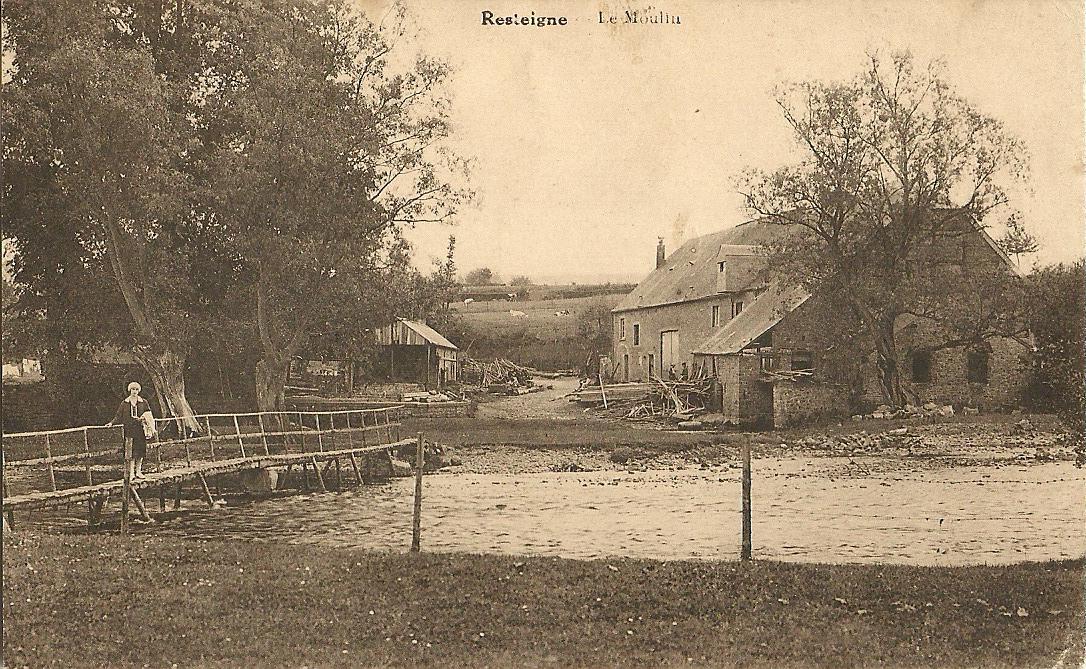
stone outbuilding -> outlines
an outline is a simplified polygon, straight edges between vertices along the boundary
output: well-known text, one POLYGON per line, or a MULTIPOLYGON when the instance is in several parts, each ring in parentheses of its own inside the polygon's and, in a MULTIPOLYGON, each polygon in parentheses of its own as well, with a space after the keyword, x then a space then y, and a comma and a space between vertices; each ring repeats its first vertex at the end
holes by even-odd
MULTIPOLYGON (((765 259, 761 247, 783 228, 758 220, 690 240, 668 258, 657 248, 657 268, 613 310, 613 351, 617 382, 668 377, 669 368, 685 363, 693 376, 710 376, 718 379, 716 402, 725 417, 741 423, 784 426, 824 417, 847 415, 856 403, 873 408, 882 401, 873 355, 864 355, 847 371, 841 363, 840 342, 827 340, 825 321, 841 311, 833 296, 812 295, 797 287, 769 284, 762 271, 765 259)), ((899 365, 907 392, 919 401, 992 409, 1017 405, 1027 382, 1032 350, 1028 342, 1005 338, 989 339, 982 348, 947 348, 928 352, 923 345, 935 335, 932 325, 919 317, 902 316, 895 325, 901 358, 899 365)), ((963 236, 954 252, 970 262, 1002 263, 1010 271, 1016 271, 1012 262, 982 229, 963 236)))

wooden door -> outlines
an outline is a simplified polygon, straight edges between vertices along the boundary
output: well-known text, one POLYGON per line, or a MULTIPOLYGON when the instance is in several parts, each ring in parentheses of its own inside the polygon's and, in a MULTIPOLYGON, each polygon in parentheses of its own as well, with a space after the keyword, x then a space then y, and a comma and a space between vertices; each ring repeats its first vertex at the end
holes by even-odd
POLYGON ((660 374, 662 378, 667 378, 668 372, 672 365, 678 365, 679 362, 676 355, 676 339, 677 331, 663 331, 660 336, 660 374))

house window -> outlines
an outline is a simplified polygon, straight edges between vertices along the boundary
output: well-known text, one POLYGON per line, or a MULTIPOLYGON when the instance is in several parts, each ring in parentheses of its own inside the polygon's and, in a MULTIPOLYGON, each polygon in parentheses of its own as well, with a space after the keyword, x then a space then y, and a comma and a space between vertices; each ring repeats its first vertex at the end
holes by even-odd
POLYGON ((718 327, 720 324, 720 309, 719 305, 713 305, 711 308, 711 327, 718 327))
POLYGON ((911 379, 913 383, 927 383, 931 381, 932 359, 932 353, 925 351, 914 351, 911 355, 911 379))
POLYGON ((762 372, 769 372, 774 371, 778 368, 776 357, 771 353, 763 353, 760 357, 760 368, 762 372))
POLYGON ((791 371, 813 371, 813 355, 811 351, 803 350, 797 350, 792 352, 791 361, 791 371))
POLYGON ((636 346, 640 344, 640 328, 639 324, 635 323, 632 326, 633 345, 636 346))
POLYGON ((732 307, 732 318, 736 317, 743 311, 744 305, 743 301, 734 301, 732 307))
POLYGON ((723 274, 726 270, 726 261, 722 261, 718 262, 718 272, 723 274))
POLYGON ((989 354, 985 351, 969 351, 967 355, 967 380, 971 383, 980 383, 985 384, 989 382, 989 354))
POLYGON ((727 284, 726 261, 721 261, 717 263, 718 269, 718 274, 716 283, 717 285, 717 292, 727 292, 727 284))
POLYGON ((620 337, 619 335, 620 340, 625 340, 626 336, 626 327, 625 318, 619 318, 619 331, 620 337))

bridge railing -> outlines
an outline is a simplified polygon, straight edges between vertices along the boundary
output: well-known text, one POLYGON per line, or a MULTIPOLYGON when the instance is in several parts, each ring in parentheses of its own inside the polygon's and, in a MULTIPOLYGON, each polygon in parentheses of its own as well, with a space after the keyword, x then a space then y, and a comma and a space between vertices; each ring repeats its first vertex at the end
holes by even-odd
POLYGON ((201 427, 200 434, 189 435, 179 431, 177 420, 170 418, 155 420, 159 439, 148 446, 148 464, 190 463, 266 456, 321 452, 389 443, 398 439, 398 407, 382 408, 316 412, 296 411, 223 414, 203 414, 195 417, 201 427))
MULTIPOLYGON (((229 414, 202 414, 195 416, 201 432, 192 434, 180 428, 180 421, 173 418, 156 419, 156 437, 148 442, 143 471, 151 473, 212 462, 307 453, 316 453, 387 444, 399 439, 398 407, 317 412, 313 411, 263 412, 229 414)), ((4 498, 35 492, 53 492, 117 480, 123 477, 123 429, 119 426, 84 426, 67 429, 2 435, 3 471, 3 494, 4 498)))
POLYGON ((2 434, 3 476, 3 497, 32 492, 58 490, 103 482, 108 479, 101 470, 101 462, 116 460, 119 473, 123 444, 123 429, 119 426, 85 426, 56 430, 2 434))

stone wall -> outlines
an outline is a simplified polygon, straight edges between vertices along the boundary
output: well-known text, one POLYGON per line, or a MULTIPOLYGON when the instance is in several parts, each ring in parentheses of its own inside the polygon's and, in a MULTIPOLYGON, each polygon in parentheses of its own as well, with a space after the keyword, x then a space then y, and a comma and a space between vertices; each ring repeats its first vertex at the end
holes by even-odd
MULTIPOLYGON (((898 368, 906 391, 913 394, 920 404, 931 402, 991 410, 1012 407, 1020 403, 1030 376, 1031 352, 1028 346, 1009 338, 996 338, 988 341, 984 349, 988 352, 988 381, 981 383, 970 382, 968 376, 969 349, 962 347, 937 350, 932 353, 931 376, 929 382, 913 383, 910 353, 914 348, 936 345, 946 339, 931 322, 911 317, 900 317, 897 326, 898 368)), ((799 349, 813 353, 814 380, 832 384, 847 385, 842 360, 857 361, 860 406, 855 410, 868 410, 884 403, 873 354, 847 353, 846 342, 833 339, 824 323, 827 314, 834 314, 832 301, 812 299, 785 317, 772 331, 772 345, 777 354, 778 369, 791 370, 791 353, 799 349)))
POLYGON ((767 426, 771 423, 773 414, 773 406, 772 385, 760 379, 760 359, 757 355, 742 354, 737 356, 726 356, 738 359, 738 378, 740 387, 739 418, 742 423, 767 426))
MULTIPOLYGON (((919 403, 932 402, 939 404, 950 404, 956 407, 969 406, 988 411, 1015 407, 1020 404, 1029 379, 1032 353, 1028 347, 1012 339, 1000 338, 989 340, 987 347, 988 359, 988 382, 970 382, 968 376, 968 363, 969 349, 960 347, 940 350, 932 352, 929 382, 913 382, 910 351, 918 341, 903 336, 899 344, 899 367, 904 387, 917 398, 919 403)), ((881 404, 882 400, 874 363, 868 362, 869 371, 865 376, 865 399, 872 405, 881 404)))
POLYGON ((740 391, 741 387, 740 366, 740 356, 734 355, 730 356, 716 356, 717 376, 721 384, 722 398, 721 412, 724 417, 736 420, 740 419, 740 391))
POLYGON ((848 414, 848 393, 845 387, 831 384, 803 381, 781 381, 773 384, 773 421, 775 427, 784 427, 830 417, 840 417, 848 414))

